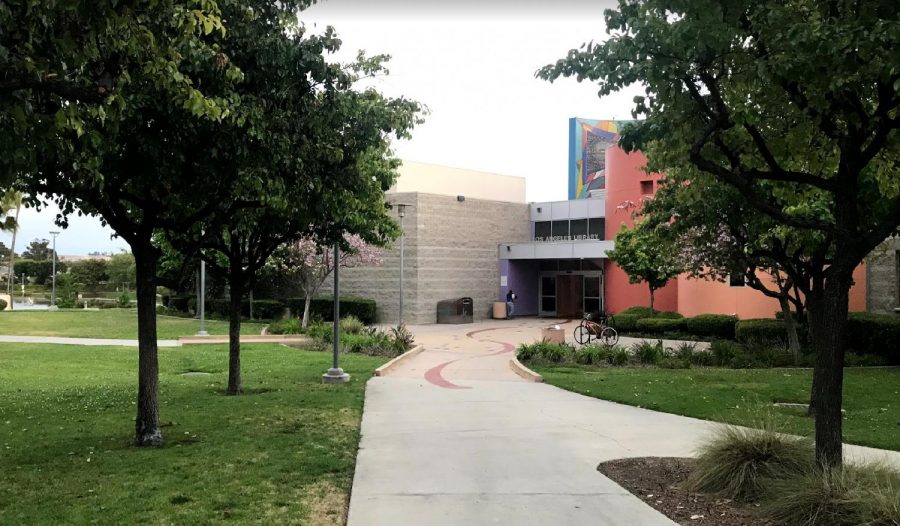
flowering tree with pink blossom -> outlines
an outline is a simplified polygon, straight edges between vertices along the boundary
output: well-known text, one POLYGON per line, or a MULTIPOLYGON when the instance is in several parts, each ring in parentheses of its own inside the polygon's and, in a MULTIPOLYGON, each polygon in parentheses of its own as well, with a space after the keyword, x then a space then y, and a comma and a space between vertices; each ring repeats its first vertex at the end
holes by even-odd
MULTIPOLYGON (((297 241, 284 245, 273 255, 271 263, 275 268, 296 280, 303 291, 305 296, 304 308, 301 327, 306 328, 308 324, 311 300, 334 269, 335 263, 332 247, 323 245, 315 237, 304 237, 297 241)), ((358 234, 344 234, 344 242, 349 249, 340 251, 338 265, 342 268, 350 268, 362 266, 380 266, 383 262, 381 250, 363 240, 358 234)))

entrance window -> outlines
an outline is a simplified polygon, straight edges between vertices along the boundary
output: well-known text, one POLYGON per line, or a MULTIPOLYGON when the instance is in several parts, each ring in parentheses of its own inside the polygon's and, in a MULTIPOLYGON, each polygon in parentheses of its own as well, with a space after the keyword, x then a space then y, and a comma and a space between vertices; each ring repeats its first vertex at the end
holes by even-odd
POLYGON ((569 220, 559 220, 555 221, 552 221, 552 241, 559 241, 568 240, 570 235, 569 230, 569 220))
POLYGON ((584 293, 583 304, 584 312, 593 314, 601 312, 602 308, 601 293, 601 276, 584 276, 584 293))
POLYGON ((557 307, 556 304, 556 276, 541 276, 541 303, 540 307, 541 313, 555 315, 557 307))
POLYGON ((588 222, 588 238, 594 240, 605 240, 605 218, 591 218, 588 222))
POLYGON ((588 232, 588 219, 579 219, 577 220, 570 220, 570 235, 573 240, 584 240, 589 238, 587 236, 588 232))
POLYGON ((535 222, 534 225, 535 230, 534 233, 534 240, 542 242, 545 241, 550 241, 551 233, 551 223, 548 221, 543 221, 539 222, 535 222))

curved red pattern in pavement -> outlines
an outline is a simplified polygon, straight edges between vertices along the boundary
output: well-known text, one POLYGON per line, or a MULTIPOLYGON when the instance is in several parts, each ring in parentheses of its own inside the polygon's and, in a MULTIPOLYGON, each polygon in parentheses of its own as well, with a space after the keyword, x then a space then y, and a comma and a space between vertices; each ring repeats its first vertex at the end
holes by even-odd
POLYGON ((452 360, 433 367, 425 372, 424 377, 427 381, 439 387, 450 389, 468 389, 472 387, 458 385, 446 380, 442 375, 443 369, 450 364, 457 360, 452 360))

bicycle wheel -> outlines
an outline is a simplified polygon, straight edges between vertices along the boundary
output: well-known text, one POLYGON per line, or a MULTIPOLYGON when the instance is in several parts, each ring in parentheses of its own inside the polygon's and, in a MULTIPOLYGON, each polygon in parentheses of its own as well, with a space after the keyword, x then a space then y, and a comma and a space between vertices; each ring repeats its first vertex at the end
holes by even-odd
POLYGON ((605 327, 601 333, 600 337, 604 344, 611 346, 616 345, 618 342, 619 338, 616 330, 610 327, 605 327))
POLYGON ((589 329, 583 324, 579 324, 574 331, 574 336, 577 343, 581 344, 585 344, 590 342, 591 335, 589 329))

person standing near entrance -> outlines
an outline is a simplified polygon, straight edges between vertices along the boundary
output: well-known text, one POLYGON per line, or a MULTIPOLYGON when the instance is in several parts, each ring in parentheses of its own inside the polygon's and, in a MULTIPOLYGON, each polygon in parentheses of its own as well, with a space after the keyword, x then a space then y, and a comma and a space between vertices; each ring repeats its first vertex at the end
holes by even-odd
POLYGON ((511 319, 513 317, 514 309, 514 305, 516 297, 515 293, 510 289, 507 294, 506 298, 507 314, 507 319, 511 319))

